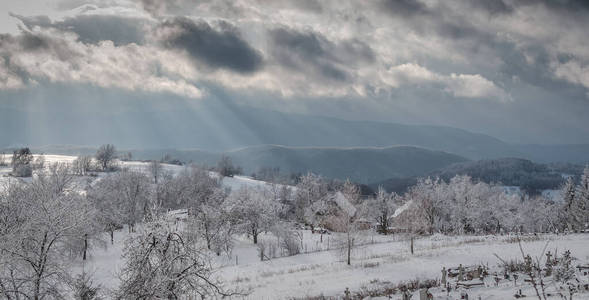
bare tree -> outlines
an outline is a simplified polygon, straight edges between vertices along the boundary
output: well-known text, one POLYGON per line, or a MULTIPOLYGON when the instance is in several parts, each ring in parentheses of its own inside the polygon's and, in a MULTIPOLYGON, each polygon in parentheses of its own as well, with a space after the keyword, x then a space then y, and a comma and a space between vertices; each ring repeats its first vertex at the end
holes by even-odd
POLYGON ((217 166, 217 172, 223 176, 228 177, 233 177, 234 175, 238 175, 242 173, 242 171, 240 167, 234 165, 230 157, 225 155, 222 155, 221 159, 218 161, 217 166))
POLYGON ((345 257, 347 265, 351 265, 351 258, 353 250, 356 246, 358 242, 359 234, 359 229, 356 222, 354 222, 353 216, 351 216, 346 211, 342 211, 337 215, 330 217, 330 224, 332 224, 334 230, 341 234, 335 238, 335 242, 338 247, 342 252, 345 257))
POLYGON ((33 161, 31 165, 34 170, 42 170, 45 166, 45 157, 43 154, 39 154, 33 161))
POLYGON ((84 176, 91 170, 92 164, 92 157, 90 156, 81 156, 83 155, 79 156, 74 160, 72 165, 73 171, 75 174, 80 176, 84 176))
POLYGON ((152 160, 149 164, 149 171, 151 175, 154 180, 154 183, 158 184, 158 181, 162 175, 163 170, 162 166, 160 162, 156 160, 152 160))
POLYGON ((95 157, 96 159, 99 163, 103 171, 107 171, 109 169, 110 165, 115 158, 116 154, 116 149, 114 145, 110 144, 106 144, 101 146, 100 146, 96 153, 95 157))

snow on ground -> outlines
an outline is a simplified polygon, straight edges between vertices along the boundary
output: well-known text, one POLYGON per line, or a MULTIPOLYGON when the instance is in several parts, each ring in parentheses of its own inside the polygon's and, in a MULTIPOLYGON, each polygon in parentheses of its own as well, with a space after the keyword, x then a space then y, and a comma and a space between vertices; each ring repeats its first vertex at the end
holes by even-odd
MULTIPOLYGON (((437 241, 435 237, 418 240, 415 255, 410 255, 408 243, 404 241, 394 241, 387 243, 371 244, 358 248, 353 257, 351 266, 347 266, 337 250, 313 253, 229 267, 221 269, 222 278, 233 286, 253 290, 248 299, 273 299, 321 295, 330 296, 342 295, 347 286, 353 292, 377 282, 402 282, 418 278, 423 279, 436 279, 440 277, 442 267, 456 267, 460 264, 467 265, 480 263, 492 265, 496 265, 498 261, 494 254, 507 259, 520 257, 518 243, 506 243, 499 238, 489 237, 479 239, 475 237, 446 237, 437 241)), ((574 254, 589 260, 589 235, 584 236, 546 237, 553 240, 549 248, 571 249, 574 254)), ((539 256, 546 241, 537 241, 524 244, 524 249, 539 256)), ((494 298, 492 292, 485 299, 505 299, 501 296, 494 298)))
MULTIPOLYGON (((269 184, 263 181, 259 181, 245 176, 235 176, 233 177, 224 177, 222 181, 223 185, 230 188, 234 191, 244 186, 253 187, 265 186, 265 185, 269 184)), ((59 163, 72 163, 76 158, 76 156, 60 155, 44 154, 45 161, 45 165, 47 168, 50 164, 59 163)), ((118 161, 120 167, 148 173, 149 171, 149 162, 133 161, 118 161)), ((7 176, 12 170, 10 166, 6 166, 4 167, 0 167, 0 188, 6 184, 9 180, 14 180, 14 178, 7 176)), ((161 164, 164 171, 176 175, 186 168, 186 166, 182 166, 169 164, 161 164)), ((105 176, 109 173, 97 172, 98 178, 105 176)), ((95 180, 97 177, 84 177, 85 180, 95 180)), ((219 175, 215 172, 210 172, 214 177, 219 175)), ((29 181, 31 178, 24 178, 21 180, 29 181)), ((39 155, 35 154, 34 156, 35 160, 39 155)))
MULTIPOLYGON (((234 299, 284 299, 309 296, 342 296, 346 287, 353 291, 358 291, 364 288, 377 289, 386 283, 400 283, 415 279, 439 279, 442 267, 456 267, 460 264, 466 265, 481 264, 488 265, 493 268, 500 263, 494 254, 506 259, 522 259, 518 244, 513 242, 513 236, 462 236, 456 237, 437 235, 417 239, 415 243, 415 255, 410 254, 408 241, 401 236, 390 236, 374 235, 374 244, 370 237, 373 233, 363 232, 365 245, 356 248, 353 254, 351 266, 346 265, 340 250, 318 251, 263 261, 259 259, 257 247, 251 240, 244 236, 235 237, 235 246, 230 257, 224 255, 217 257, 211 253, 214 263, 218 268, 216 274, 225 284, 225 288, 236 289, 250 292, 247 297, 234 297, 234 299)), ((128 235, 125 229, 115 233, 115 246, 108 245, 107 249, 95 248, 84 267, 87 272, 93 273, 102 287, 117 287, 116 275, 122 264, 120 258, 123 241, 128 235)), ((570 249, 575 257, 589 262, 589 235, 584 235, 543 235, 537 240, 522 243, 525 250, 532 255, 539 255, 547 242, 549 251, 570 249)), ((516 290, 510 282, 495 288, 483 288, 469 291, 471 299, 511 299, 516 290)), ((304 229, 305 243, 309 245, 319 241, 320 236, 304 229)), ((323 244, 337 239, 337 234, 323 236, 323 244)), ((432 288, 437 300, 447 293, 432 288)), ((527 286, 520 287, 529 296, 531 291, 527 286)), ((452 292, 453 299, 459 298, 457 292, 452 292)), ((269 234, 260 239, 272 239, 269 234)))

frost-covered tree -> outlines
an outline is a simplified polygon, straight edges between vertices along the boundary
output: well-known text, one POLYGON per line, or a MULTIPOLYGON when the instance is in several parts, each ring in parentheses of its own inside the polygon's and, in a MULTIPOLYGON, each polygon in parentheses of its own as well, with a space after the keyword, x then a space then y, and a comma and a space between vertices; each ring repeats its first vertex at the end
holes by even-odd
POLYGON ((151 179, 143 173, 136 171, 125 169, 119 172, 113 173, 101 179, 92 189, 89 194, 96 206, 102 208, 105 215, 100 217, 105 226, 106 230, 112 234, 117 227, 121 223, 128 225, 129 231, 133 231, 136 223, 151 215, 153 207, 151 179))
POLYGON ((73 161, 72 166, 73 171, 76 175, 83 176, 87 175, 87 173, 91 170, 92 166, 92 157, 90 156, 86 156, 80 155, 82 156, 79 156, 73 161))
POLYGON ((155 183, 157 184, 159 179, 161 178, 163 170, 163 168, 160 162, 156 160, 152 160, 149 164, 149 171, 155 183))
POLYGON ((576 206, 573 212, 577 221, 579 224, 579 229, 587 229, 589 226, 589 166, 586 166, 582 175, 576 195, 577 197, 576 206))
POLYGON ((122 228, 124 223, 126 208, 123 199, 117 194, 116 190, 111 189, 115 182, 109 179, 110 180, 100 180, 95 186, 90 188, 87 192, 88 199, 96 208, 96 218, 97 222, 103 229, 104 231, 109 232, 111 244, 114 244, 114 232, 118 229, 122 228))
POLYGON ((332 224, 334 230, 340 233, 339 235, 335 237, 335 243, 345 258, 347 265, 351 265, 352 252, 358 243, 359 231, 358 225, 353 218, 349 213, 345 211, 340 211, 337 215, 331 216, 330 220, 330 224, 332 224))
POLYGON ((125 246, 123 256, 125 263, 120 274, 121 284, 116 292, 118 299, 182 299, 191 296, 198 295, 202 298, 230 295, 224 291, 221 284, 212 274, 213 270, 205 250, 201 248, 193 241, 186 238, 181 231, 177 230, 174 222, 158 216, 154 221, 146 223, 142 229, 137 234, 130 237, 125 246))
POLYGON ((47 172, 40 173, 38 177, 38 184, 44 185, 47 189, 52 190, 55 194, 59 194, 64 193, 73 188, 74 182, 74 176, 72 171, 69 165, 65 163, 54 163, 47 168, 47 172))
POLYGON ((251 235, 255 245, 258 241, 258 235, 262 232, 270 229, 277 217, 277 207, 275 202, 271 199, 265 196, 262 188, 255 188, 244 186, 231 195, 230 203, 243 231, 251 235))
POLYGON ((103 171, 107 171, 110 167, 111 163, 113 162, 116 157, 116 149, 114 145, 110 144, 106 144, 99 147, 95 155, 95 159, 97 160, 101 167, 103 171))
POLYGON ((400 226, 408 228, 411 232, 420 233, 425 232, 429 233, 438 232, 459 234, 468 233, 484 234, 489 233, 498 233, 506 231, 552 231, 558 229, 558 207, 553 203, 542 197, 530 197, 523 195, 506 193, 502 187, 498 185, 472 181, 469 176, 456 176, 447 183, 443 181, 427 179, 421 180, 404 195, 408 210, 404 214, 411 217, 404 216, 400 217, 400 226))
POLYGON ((33 161, 31 164, 31 167, 35 170, 42 170, 45 166, 45 157, 43 154, 39 154, 33 161))
POLYGON ((0 154, 0 167, 7 166, 6 157, 5 153, 3 152, 1 153, 0 154))
POLYGON ((229 220, 229 214, 225 207, 225 203, 226 196, 224 191, 219 187, 215 187, 213 192, 205 199, 196 200, 199 202, 192 211, 194 217, 200 226, 200 231, 202 236, 206 242, 208 250, 210 250, 214 248, 224 231, 226 224, 229 220))
POLYGON ((578 226, 575 213, 577 197, 576 196, 576 186, 574 182, 572 177, 568 177, 566 181, 561 190, 562 197, 564 202, 563 206, 564 220, 564 224, 567 229, 571 230, 578 226))
POLYGON ((81 241, 91 226, 94 209, 84 197, 76 193, 60 192, 60 188, 47 184, 58 180, 50 180, 42 181, 35 179, 30 183, 20 183, 12 185, 2 194, 0 214, 0 295, 4 295, 10 299, 60 299, 64 297, 65 281, 68 277, 66 266, 70 258, 67 254, 68 245, 73 241, 81 241))
POLYGON ((32 154, 29 148, 19 148, 21 149, 14 150, 11 163, 12 165, 12 175, 18 177, 28 177, 32 175, 32 168, 31 163, 34 159, 32 154))
POLYGON ((389 230, 391 219, 397 207, 396 203, 395 203, 397 196, 395 193, 387 193, 385 189, 380 185, 374 198, 367 201, 363 204, 363 214, 367 216, 368 218, 377 222, 377 231, 385 235, 389 233, 389 230))
POLYGON ((334 215, 330 216, 330 223, 334 230, 341 234, 336 238, 336 242, 344 255, 346 260, 347 265, 351 265, 351 258, 353 250, 359 242, 360 234, 358 219, 359 215, 357 214, 358 210, 354 205, 359 203, 360 195, 360 191, 358 187, 347 180, 346 183, 337 191, 347 200, 347 204, 338 203, 339 208, 334 215))
POLYGON ((319 176, 309 172, 308 174, 300 177, 300 180, 296 187, 294 209, 297 220, 302 222, 309 221, 305 218, 309 216, 309 208, 316 206, 323 206, 315 203, 320 201, 325 202, 329 192, 327 183, 319 176))
POLYGON ((408 197, 419 212, 419 216, 424 219, 418 223, 425 225, 425 230, 432 234, 435 230, 440 228, 440 223, 443 218, 443 212, 448 204, 448 189, 444 182, 438 179, 427 178, 419 180, 417 184, 408 191, 408 197))

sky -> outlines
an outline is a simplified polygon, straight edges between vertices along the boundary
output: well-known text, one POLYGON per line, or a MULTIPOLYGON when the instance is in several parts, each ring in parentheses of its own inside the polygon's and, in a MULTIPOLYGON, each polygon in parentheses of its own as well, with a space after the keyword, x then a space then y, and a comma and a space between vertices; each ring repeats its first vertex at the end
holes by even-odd
POLYGON ((41 127, 54 118, 67 119, 91 108, 96 115, 104 115, 115 121, 121 111, 146 111, 147 116, 133 120, 137 127, 156 128, 158 124, 148 124, 159 109, 178 105, 196 110, 210 102, 348 119, 449 126, 487 134, 514 143, 589 143, 589 1, 558 0, 367 0, 363 1, 341 0, 100 0, 2 0, 0 6, 0 82, 0 108, 7 114, 15 112, 29 123, 41 127), (44 110, 60 111, 43 118, 44 110))

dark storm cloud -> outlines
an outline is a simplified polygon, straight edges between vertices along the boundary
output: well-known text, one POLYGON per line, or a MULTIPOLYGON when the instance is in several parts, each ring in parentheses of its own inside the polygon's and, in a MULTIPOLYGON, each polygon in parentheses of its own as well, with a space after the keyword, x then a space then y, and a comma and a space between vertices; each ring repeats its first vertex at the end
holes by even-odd
POLYGON ((502 0, 475 0, 468 3, 474 7, 483 10, 487 12, 492 15, 507 14, 513 12, 513 7, 502 0))
POLYGON ((552 9, 555 9, 565 11, 570 11, 589 10, 589 1, 583 0, 520 0, 513 3, 519 5, 536 5, 540 4, 552 9))
POLYGON ((54 28, 75 33, 79 36, 80 41, 86 43, 95 44, 101 41, 108 40, 112 41, 116 45, 123 45, 132 43, 143 44, 145 40, 145 27, 148 21, 138 18, 134 18, 112 15, 80 15, 73 17, 66 18, 65 20, 52 22, 47 16, 40 16, 26 17, 12 14, 10 15, 20 20, 29 30, 33 30, 36 26, 44 28, 54 28))
POLYGON ((205 21, 194 21, 187 18, 179 17, 173 19, 167 20, 162 23, 157 30, 159 38, 165 46, 184 50, 194 59, 212 68, 222 68, 241 73, 251 73, 260 69, 263 64, 263 58, 260 52, 243 39, 239 31, 235 26, 223 21, 219 22, 215 28, 205 21))
POLYGON ((423 3, 418 0, 380 0, 377 7, 384 10, 386 12, 398 16, 413 16, 428 13, 427 7, 423 3))
POLYGON ((302 71, 306 69, 314 70, 314 72, 328 79, 338 81, 344 81, 348 80, 350 76, 349 72, 345 69, 346 64, 353 65, 368 63, 375 61, 375 56, 371 48, 366 44, 358 40, 347 40, 335 43, 329 40, 317 32, 309 31, 300 31, 293 29, 283 27, 270 30, 269 32, 271 43, 271 53, 276 62, 291 69, 302 71))
POLYGON ((77 54, 73 51, 58 38, 43 33, 24 31, 20 35, 0 34, 0 51, 5 57, 9 57, 14 54, 25 52, 41 52, 50 53, 65 60, 69 57, 73 57, 77 54))
MULTIPOLYGON (((47 38, 43 36, 33 34, 25 31, 23 34, 15 36, 8 34, 0 34, 0 69, 4 69, 7 74, 16 82, 22 83, 26 83, 30 81, 30 77, 27 71, 16 63, 14 62, 13 55, 16 52, 39 52, 50 51, 52 42, 47 38)), ((0 80, 0 86, 7 84, 7 80, 0 80)))

